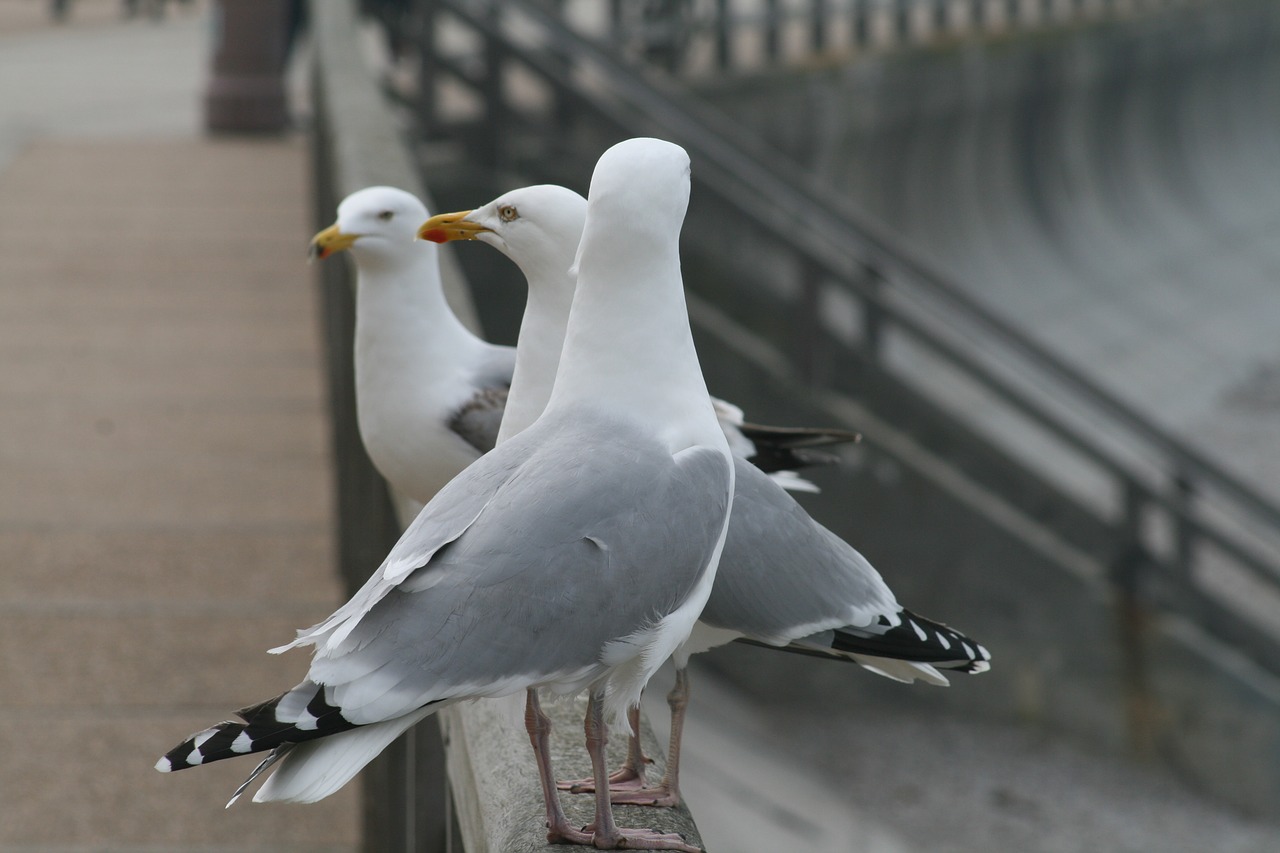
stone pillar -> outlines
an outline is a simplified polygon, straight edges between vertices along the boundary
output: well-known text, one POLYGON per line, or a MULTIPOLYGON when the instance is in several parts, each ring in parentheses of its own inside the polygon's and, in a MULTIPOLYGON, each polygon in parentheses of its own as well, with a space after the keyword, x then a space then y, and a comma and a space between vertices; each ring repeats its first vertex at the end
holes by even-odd
POLYGON ((204 98, 205 127, 212 132, 279 132, 286 128, 289 120, 283 79, 289 44, 292 0, 216 0, 213 12, 213 58, 211 79, 204 98))

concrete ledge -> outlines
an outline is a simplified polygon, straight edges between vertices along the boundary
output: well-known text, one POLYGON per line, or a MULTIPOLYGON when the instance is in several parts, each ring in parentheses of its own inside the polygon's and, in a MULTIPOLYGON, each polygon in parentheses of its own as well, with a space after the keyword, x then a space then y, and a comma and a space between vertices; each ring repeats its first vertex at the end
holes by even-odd
MULTIPOLYGON (((472 793, 456 800, 459 824, 467 853, 523 853, 559 849, 545 844, 544 807, 527 737, 521 723, 522 695, 507 699, 474 703, 441 715, 451 782, 456 795, 460 790, 472 793)), ((583 744, 584 697, 572 702, 544 703, 544 709, 554 722, 551 743, 552 761, 560 779, 589 777, 590 766, 583 744)), ((683 834, 692 844, 702 845, 691 815, 684 805, 676 809, 617 806, 614 812, 620 827, 644 827, 683 834)), ((581 827, 593 821, 594 800, 590 795, 560 795, 570 823, 581 827)), ((660 778, 665 769, 663 751, 647 726, 642 728, 642 741, 646 754, 654 759, 647 772, 652 779, 660 778)), ((610 767, 620 766, 625 758, 625 738, 611 733, 609 745, 610 767)))

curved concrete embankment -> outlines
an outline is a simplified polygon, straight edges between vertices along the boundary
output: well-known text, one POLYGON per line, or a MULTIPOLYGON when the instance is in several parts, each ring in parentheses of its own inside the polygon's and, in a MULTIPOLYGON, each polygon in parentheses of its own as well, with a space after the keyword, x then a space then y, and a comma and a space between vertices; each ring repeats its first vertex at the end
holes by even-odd
POLYGON ((991 307, 1025 328, 1057 354, 1263 490, 1280 498, 1280 334, 1280 126, 1274 106, 1280 99, 1280 15, 1272 4, 1226 3, 1064 34, 869 59, 831 70, 720 85, 712 99, 744 122, 770 116, 758 129, 775 145, 820 171, 991 307))

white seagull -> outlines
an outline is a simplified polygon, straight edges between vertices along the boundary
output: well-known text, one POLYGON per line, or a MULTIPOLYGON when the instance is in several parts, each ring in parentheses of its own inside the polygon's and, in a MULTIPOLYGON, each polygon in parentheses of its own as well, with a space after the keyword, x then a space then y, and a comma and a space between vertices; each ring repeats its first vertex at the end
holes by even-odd
POLYGON ((488 343, 471 332, 452 311, 445 298, 435 246, 415 239, 416 228, 429 215, 425 207, 413 194, 387 187, 370 187, 351 194, 339 204, 336 222, 312 238, 312 256, 322 259, 347 249, 357 266, 354 366, 358 424, 364 445, 375 467, 397 490, 420 505, 427 503, 444 485, 493 446, 514 367, 514 349, 488 343))
MULTIPOLYGON (((417 228, 429 216, 425 207, 412 193, 381 186, 359 190, 340 202, 336 223, 315 235, 311 244, 312 256, 323 259, 345 250, 354 258, 357 274, 354 364, 358 423, 364 445, 375 467, 397 491, 421 505, 427 503, 445 483, 495 445, 517 356, 515 348, 487 343, 469 331, 446 303, 435 244, 414 239, 417 228)), ((765 426, 745 422, 741 409, 718 399, 714 404, 732 450, 752 459, 791 490, 817 491, 813 484, 795 474, 792 469, 836 460, 816 448, 858 440, 856 432, 765 426)), ((562 318, 555 332, 557 360, 572 290, 557 309, 537 312, 562 318)), ((581 233, 582 211, 578 209, 573 227, 581 233)), ((518 418, 526 426, 532 419, 522 412, 518 418)), ((545 404, 545 396, 536 404, 539 413, 545 404)))
POLYGON ((250 778, 279 763, 253 800, 310 802, 331 794, 405 729, 449 703, 539 688, 563 695, 588 691, 588 745, 598 790, 594 825, 582 831, 568 825, 558 802, 544 744, 536 737, 551 841, 615 847, 697 851, 678 837, 617 827, 612 818, 605 761, 606 724, 624 717, 655 670, 685 642, 710 592, 728 526, 735 466, 706 392, 690 332, 679 269, 678 236, 689 196, 689 160, 682 148, 658 140, 636 139, 609 148, 596 166, 578 262, 579 276, 555 386, 539 421, 469 466, 425 507, 368 582, 334 614, 279 650, 311 644, 316 649, 306 681, 275 698, 238 712, 245 722, 224 722, 192 736, 160 759, 156 768, 167 772, 251 752, 272 751, 250 778))
MULTIPOLYGON (((712 594, 690 639, 676 654, 676 686, 668 698, 672 709, 671 741, 665 777, 657 787, 645 786, 644 760, 634 728, 626 765, 611 776, 615 803, 672 805, 678 802, 679 747, 688 689, 688 655, 738 639, 809 653, 855 661, 872 672, 907 683, 919 679, 938 686, 949 683, 939 668, 975 673, 989 668, 987 650, 961 634, 903 609, 877 572, 860 553, 816 522, 773 481, 737 458, 737 487, 729 534, 712 594)), ((520 334, 515 372, 499 439, 504 441, 534 423, 551 396, 575 285, 571 267, 588 206, 579 194, 559 186, 543 185, 514 190, 475 210, 436 215, 419 227, 419 236, 432 241, 475 240, 492 245, 517 264, 526 277, 529 294, 520 334)), ((561 782, 561 788, 583 792, 594 790, 593 782, 561 782)))

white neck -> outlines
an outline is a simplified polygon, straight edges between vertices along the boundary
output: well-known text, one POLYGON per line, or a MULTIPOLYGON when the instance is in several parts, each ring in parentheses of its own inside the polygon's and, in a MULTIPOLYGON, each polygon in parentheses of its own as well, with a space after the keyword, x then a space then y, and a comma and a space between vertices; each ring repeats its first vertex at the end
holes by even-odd
POLYGON ((423 245, 398 261, 371 252, 357 255, 358 264, 355 345, 355 367, 358 386, 372 394, 382 394, 418 397, 409 390, 440 377, 452 370, 459 357, 485 345, 458 320, 446 301, 440 277, 435 247, 423 245))
POLYGON ((579 261, 578 278, 558 373, 547 409, 575 405, 602 406, 648 425, 664 437, 674 452, 695 443, 725 444, 709 399, 692 339, 682 285, 677 247, 655 250, 653 241, 641 239, 591 241, 589 220, 579 261))
POLYGON ((513 377, 497 441, 502 442, 527 428, 542 414, 550 398, 561 356, 575 286, 566 266, 556 280, 548 280, 556 273, 527 270, 528 296, 519 334, 513 377))

